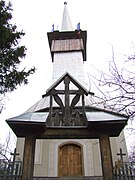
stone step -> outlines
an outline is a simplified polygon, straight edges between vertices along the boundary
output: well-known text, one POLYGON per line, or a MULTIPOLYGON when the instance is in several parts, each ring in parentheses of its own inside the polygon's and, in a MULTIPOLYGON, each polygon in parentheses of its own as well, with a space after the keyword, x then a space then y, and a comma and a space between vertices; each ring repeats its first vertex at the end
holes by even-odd
POLYGON ((102 180, 104 179, 100 176, 87 176, 83 177, 34 177, 33 180, 102 180))

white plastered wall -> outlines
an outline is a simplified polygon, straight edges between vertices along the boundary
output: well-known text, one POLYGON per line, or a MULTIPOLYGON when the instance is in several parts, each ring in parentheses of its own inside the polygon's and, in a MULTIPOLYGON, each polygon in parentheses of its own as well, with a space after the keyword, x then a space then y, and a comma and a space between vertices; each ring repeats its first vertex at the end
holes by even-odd
MULTIPOLYGON (((51 140, 38 140, 36 141, 35 160, 34 172, 34 176, 51 176, 53 177, 58 176, 58 152, 59 146, 63 144, 64 143, 77 143, 81 145, 82 146, 83 154, 83 156, 84 176, 98 176, 102 175, 102 170, 100 154, 99 141, 98 139, 55 139, 51 140)), ((115 161, 117 161, 118 158, 117 153, 119 153, 119 149, 122 148, 123 153, 127 153, 123 130, 118 138, 112 137, 114 138, 110 138, 112 155, 113 159, 113 166, 115 161)), ((17 151, 20 155, 16 158, 19 159, 23 160, 24 139, 25 138, 18 138, 17 143, 17 151)), ((123 160, 128 161, 128 157, 126 155, 123 160)))
POLYGON ((49 167, 48 176, 58 176, 58 148, 61 144, 66 143, 71 143, 69 142, 76 143, 77 143, 81 145, 83 149, 83 153, 84 167, 84 172, 85 176, 91 176, 89 175, 93 176, 94 174, 93 163, 94 165, 93 158, 92 147, 90 141, 88 140, 76 140, 72 139, 64 140, 59 139, 61 140, 52 140, 50 144, 49 151, 49 167))
POLYGON ((84 68, 84 63, 82 53, 81 51, 76 51, 78 52, 66 52, 56 53, 54 54, 53 71, 52 81, 55 82, 65 73, 67 72, 71 75, 80 83, 85 87, 87 88, 88 84, 88 82, 86 82, 86 76, 84 68))

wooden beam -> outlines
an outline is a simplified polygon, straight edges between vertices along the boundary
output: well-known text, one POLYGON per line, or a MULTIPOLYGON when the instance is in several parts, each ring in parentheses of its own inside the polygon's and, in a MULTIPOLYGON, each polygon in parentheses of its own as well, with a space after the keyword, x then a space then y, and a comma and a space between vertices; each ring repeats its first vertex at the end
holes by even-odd
POLYGON ((27 136, 26 138, 25 136, 25 144, 24 148, 23 163, 22 178, 22 180, 32 180, 33 178, 34 163, 35 147, 36 138, 35 138, 31 136, 27 136))
POLYGON ((88 140, 91 136, 91 138, 99 138, 99 135, 104 134, 102 133, 107 134, 112 137, 118 137, 122 129, 125 125, 125 121, 108 122, 103 122, 103 123, 95 121, 88 121, 88 122, 87 126, 71 126, 51 127, 47 126, 47 123, 43 122, 35 122, 27 121, 29 122, 23 121, 25 122, 10 122, 10 126, 18 138, 19 137, 23 137, 31 135, 32 137, 33 133, 35 137, 38 138, 46 139, 57 138, 63 138, 68 135, 69 137, 67 138, 72 138, 72 136, 76 136, 78 140, 79 139, 83 137, 87 138, 88 140))
POLYGON ((69 109, 70 101, 69 90, 69 86, 70 82, 68 77, 66 77, 64 78, 65 90, 65 109, 64 120, 64 124, 65 126, 69 126, 70 124, 70 107, 69 109))
MULTIPOLYGON (((53 94, 51 95, 58 94, 65 94, 65 90, 57 90, 53 89, 51 90, 47 93, 44 95, 48 95, 53 94)), ((82 95, 84 92, 84 91, 80 89, 78 90, 69 90, 69 94, 78 94, 82 95)))
POLYGON ((103 180, 113 180, 113 171, 112 158, 111 149, 109 137, 108 135, 101 135, 99 139, 100 145, 101 156, 102 168, 103 176, 103 180))

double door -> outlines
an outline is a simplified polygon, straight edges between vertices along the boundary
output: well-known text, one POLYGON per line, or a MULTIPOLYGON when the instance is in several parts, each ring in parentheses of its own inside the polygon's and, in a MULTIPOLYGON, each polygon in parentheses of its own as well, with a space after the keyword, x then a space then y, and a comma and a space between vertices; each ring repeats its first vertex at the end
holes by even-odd
POLYGON ((81 147, 75 144, 68 144, 61 146, 59 150, 59 173, 58 171, 59 176, 81 176, 83 175, 82 160, 82 152, 81 147))

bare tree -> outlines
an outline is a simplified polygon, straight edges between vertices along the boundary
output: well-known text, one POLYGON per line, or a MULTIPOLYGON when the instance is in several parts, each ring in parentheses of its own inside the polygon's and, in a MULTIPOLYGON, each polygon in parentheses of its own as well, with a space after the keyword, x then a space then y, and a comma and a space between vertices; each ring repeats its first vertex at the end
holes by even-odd
POLYGON ((132 119, 135 115, 135 55, 128 56, 124 56, 124 58, 120 65, 118 61, 117 63, 115 60, 113 46, 112 48, 112 59, 109 63, 108 65, 109 69, 108 73, 100 71, 100 77, 97 82, 96 85, 102 96, 103 102, 105 105, 106 106, 113 110, 120 112, 126 112, 132 119))
MULTIPOLYGON (((135 54, 133 51, 131 54, 127 55, 123 55, 123 59, 117 59, 114 52, 113 45, 112 47, 112 57, 110 61, 108 63, 108 68, 104 66, 104 71, 98 70, 97 74, 95 74, 99 77, 93 77, 93 75, 90 75, 96 87, 99 96, 102 100, 100 102, 104 107, 105 108, 122 113, 126 113, 129 117, 128 125, 125 128, 125 133, 127 134, 126 139, 126 141, 129 145, 129 140, 134 147, 135 149, 135 143, 134 139, 135 131, 135 54)), ((133 156, 132 159, 133 161, 133 156)))
POLYGON ((130 161, 135 163, 135 144, 133 144, 132 146, 131 144, 129 155, 129 159, 130 161))
POLYGON ((12 132, 10 130, 4 142, 0 142, 0 159, 10 160, 11 158, 11 154, 13 151, 16 144, 16 140, 12 132))

